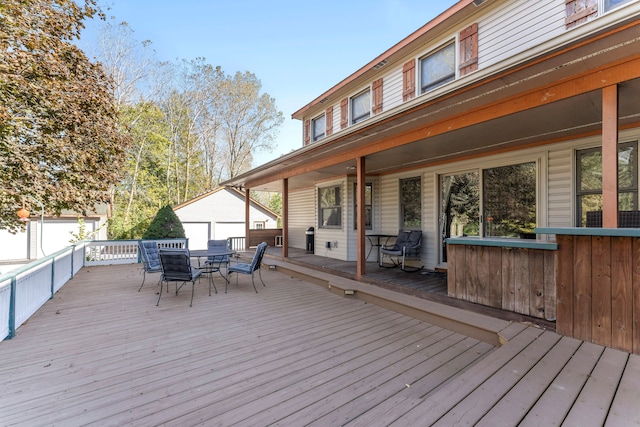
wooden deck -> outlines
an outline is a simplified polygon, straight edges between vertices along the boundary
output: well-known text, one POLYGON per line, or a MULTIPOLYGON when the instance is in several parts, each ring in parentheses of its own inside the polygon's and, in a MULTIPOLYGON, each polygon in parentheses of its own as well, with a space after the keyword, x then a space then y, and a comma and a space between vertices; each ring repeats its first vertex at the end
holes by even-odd
POLYGON ((178 295, 167 293, 156 308, 157 286, 152 280, 136 293, 141 277, 138 266, 86 267, 8 340, 0 343, 1 425, 37 426, 122 425, 290 426, 479 425, 627 425, 639 423, 640 357, 560 336, 553 332, 506 321, 499 334, 507 343, 500 348, 352 297, 345 298, 279 271, 264 270, 263 275, 267 287, 254 292, 245 275, 224 294, 221 278, 216 278, 220 293, 208 296, 206 283, 197 286, 193 308, 189 308, 190 289, 183 288, 178 295))

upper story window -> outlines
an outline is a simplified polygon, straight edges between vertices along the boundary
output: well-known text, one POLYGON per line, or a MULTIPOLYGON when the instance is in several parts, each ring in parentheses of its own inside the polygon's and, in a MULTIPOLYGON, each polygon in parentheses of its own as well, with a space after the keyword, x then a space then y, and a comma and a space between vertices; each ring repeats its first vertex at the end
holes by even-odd
POLYGON ((455 43, 452 42, 446 46, 425 57, 420 60, 421 72, 421 94, 436 88, 455 79, 455 43))
POLYGON ((319 188, 318 193, 318 212, 319 228, 340 228, 342 219, 341 186, 332 186, 330 187, 319 188))
POLYGON ((371 108, 370 97, 370 90, 366 88, 366 90, 352 97, 350 102, 351 106, 351 123, 355 124, 366 119, 370 117, 371 108))
POLYGON ((604 11, 608 11, 623 4, 631 2, 633 0, 604 0, 604 11))
POLYGON ((325 137, 326 129, 326 118, 324 114, 312 120, 312 137, 313 141, 319 140, 325 137))

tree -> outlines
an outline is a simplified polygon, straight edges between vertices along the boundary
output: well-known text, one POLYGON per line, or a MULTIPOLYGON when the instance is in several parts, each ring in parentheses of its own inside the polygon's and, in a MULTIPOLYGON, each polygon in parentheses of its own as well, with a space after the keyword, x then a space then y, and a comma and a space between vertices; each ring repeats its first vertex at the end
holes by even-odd
POLYGON ((226 145, 226 150, 223 159, 229 179, 251 168, 253 151, 270 150, 277 134, 277 130, 284 120, 282 113, 276 109, 275 100, 267 94, 260 94, 261 83, 254 74, 248 72, 242 73, 238 72, 232 77, 226 77, 221 86, 219 112, 220 110, 220 133, 226 145))
POLYGON ((0 126, 0 227, 16 232, 23 227, 15 213, 24 204, 28 206, 32 197, 43 202, 47 214, 57 214, 66 209, 84 214, 100 203, 108 202, 110 187, 120 179, 128 139, 117 131, 117 116, 110 79, 105 75, 100 65, 91 63, 83 52, 73 43, 79 36, 84 20, 100 14, 94 0, 85 0, 83 6, 72 0, 3 0, 0 5, 0 126))
POLYGON ((141 238, 145 239, 174 238, 185 238, 185 232, 181 222, 170 205, 166 205, 159 210, 146 231, 141 238))

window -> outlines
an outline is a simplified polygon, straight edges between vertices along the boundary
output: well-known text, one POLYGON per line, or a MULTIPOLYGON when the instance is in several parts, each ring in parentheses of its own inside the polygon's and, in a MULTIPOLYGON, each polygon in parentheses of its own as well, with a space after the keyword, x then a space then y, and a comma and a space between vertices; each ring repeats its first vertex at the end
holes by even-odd
POLYGON ((318 201, 319 209, 319 228, 340 228, 341 226, 342 215, 341 208, 341 190, 340 186, 333 186, 331 187, 319 188, 318 194, 319 202, 318 201))
POLYGON ((254 229, 258 230, 262 230, 265 229, 265 223, 262 221, 258 221, 254 222, 254 229))
POLYGON ((421 229, 421 180, 419 176, 414 178, 400 180, 400 229, 421 229))
MULTIPOLYGON (((372 184, 368 182, 365 186, 365 193, 364 197, 365 201, 365 229, 370 230, 372 229, 372 184)), ((357 229, 357 208, 358 210, 357 201, 357 184, 354 184, 354 229, 357 229)))
POLYGON ((324 114, 312 120, 313 137, 313 141, 319 140, 325 137, 326 123, 325 116, 324 114))
MULTIPOLYGON (((577 151, 576 168, 577 177, 576 181, 577 209, 577 216, 576 221, 579 226, 601 226, 602 196, 602 150, 600 146, 595 148, 577 151)), ((618 207, 619 211, 625 211, 638 210, 638 173, 637 142, 618 144, 618 207)), ((635 226, 640 227, 640 224, 635 226)))
POLYGON ((421 59, 420 63, 421 69, 421 94, 436 88, 455 79, 455 43, 450 44, 427 56, 421 59))
POLYGON ((484 236, 491 237, 521 237, 534 236, 533 231, 536 225, 536 162, 531 162, 486 169, 482 170, 483 184, 483 202, 484 236))
POLYGON ((633 0, 604 0, 604 5, 605 11, 608 11, 623 4, 631 2, 633 0))
POLYGON ((370 117, 370 112, 371 108, 370 101, 370 93, 369 89, 351 98, 351 123, 355 124, 364 120, 370 117))

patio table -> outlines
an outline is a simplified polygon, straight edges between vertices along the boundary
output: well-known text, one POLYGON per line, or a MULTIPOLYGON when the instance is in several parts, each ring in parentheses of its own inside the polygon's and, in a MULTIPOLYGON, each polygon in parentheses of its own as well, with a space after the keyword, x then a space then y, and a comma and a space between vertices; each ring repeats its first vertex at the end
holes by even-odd
POLYGON ((218 272, 228 283, 228 271, 224 276, 220 269, 219 263, 217 267, 212 264, 207 266, 201 267, 200 259, 204 257, 206 258, 213 257, 231 256, 235 254, 235 251, 231 250, 214 250, 203 249, 201 250, 191 250, 189 254, 191 258, 197 258, 198 262, 198 267, 204 274, 208 274, 211 280, 213 280, 212 275, 214 272, 218 272))
POLYGON ((386 245, 389 239, 397 235, 381 234, 365 234, 370 243, 370 248, 365 258, 367 260, 375 246, 377 249, 376 251, 378 259, 375 261, 378 262, 380 257, 379 250, 382 245, 381 239, 386 239, 384 245, 386 245), (375 243, 373 242, 375 238, 375 243))

